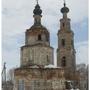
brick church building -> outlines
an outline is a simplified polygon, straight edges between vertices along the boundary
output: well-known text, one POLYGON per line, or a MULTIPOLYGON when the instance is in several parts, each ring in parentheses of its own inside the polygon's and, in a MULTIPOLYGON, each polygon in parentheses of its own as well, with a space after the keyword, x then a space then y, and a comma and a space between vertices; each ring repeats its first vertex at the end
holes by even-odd
POLYGON ((76 71, 76 63, 75 54, 76 54, 74 46, 74 34, 71 28, 70 20, 67 15, 69 13, 69 9, 66 5, 65 2, 63 8, 61 8, 62 17, 60 20, 60 28, 57 33, 58 40, 57 57, 57 67, 52 67, 54 64, 54 49, 50 44, 50 34, 47 28, 42 25, 41 21, 42 15, 42 11, 39 4, 38 5, 38 1, 33 12, 34 23, 30 28, 26 30, 25 35, 25 45, 21 47, 21 51, 20 56, 21 56, 20 63, 20 67, 15 69, 14 74, 15 79, 14 86, 14 90, 71 90, 73 87, 74 89, 79 87, 77 74, 76 71))

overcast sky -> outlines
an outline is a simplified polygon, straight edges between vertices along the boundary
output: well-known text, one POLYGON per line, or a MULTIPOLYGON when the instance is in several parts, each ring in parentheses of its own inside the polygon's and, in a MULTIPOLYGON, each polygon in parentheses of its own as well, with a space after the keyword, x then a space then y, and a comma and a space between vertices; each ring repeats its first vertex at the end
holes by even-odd
MULTIPOLYGON (((36 0, 2 0, 2 32, 3 38, 2 38, 3 58, 3 62, 6 62, 7 64, 7 68, 10 68, 19 66, 20 58, 20 47, 24 45, 25 36, 24 34, 26 30, 26 29, 30 28, 33 24, 33 10, 36 4, 36 0)), ((68 16, 71 20, 72 30, 74 31, 75 37, 74 36, 75 41, 76 57, 77 64, 81 63, 85 63, 88 64, 88 0, 66 0, 67 6, 68 8, 69 6, 70 11, 68 15, 68 16)), ((42 16, 43 14, 42 20, 42 24, 47 27, 47 28, 50 32, 51 44, 55 49, 56 51, 57 45, 57 33, 60 26, 60 22, 59 21, 61 17, 62 19, 62 15, 60 11, 60 10, 63 6, 63 0, 39 0, 39 5, 40 3, 41 8, 43 11, 42 16)), ((56 61, 56 56, 55 59, 56 61)))

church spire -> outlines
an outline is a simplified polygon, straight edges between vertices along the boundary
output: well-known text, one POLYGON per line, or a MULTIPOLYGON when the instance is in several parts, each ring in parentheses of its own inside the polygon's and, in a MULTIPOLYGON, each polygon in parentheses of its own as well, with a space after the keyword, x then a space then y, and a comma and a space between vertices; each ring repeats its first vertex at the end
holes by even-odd
POLYGON ((36 0, 37 3, 33 12, 34 13, 33 18, 34 16, 34 25, 41 25, 41 20, 42 14, 41 16, 42 12, 42 9, 41 11, 40 7, 38 3, 38 0, 36 0))
POLYGON ((69 8, 67 7, 66 6, 66 1, 64 0, 64 6, 65 7, 61 8, 62 15, 63 13, 63 18, 67 18, 67 13, 69 12, 69 8))

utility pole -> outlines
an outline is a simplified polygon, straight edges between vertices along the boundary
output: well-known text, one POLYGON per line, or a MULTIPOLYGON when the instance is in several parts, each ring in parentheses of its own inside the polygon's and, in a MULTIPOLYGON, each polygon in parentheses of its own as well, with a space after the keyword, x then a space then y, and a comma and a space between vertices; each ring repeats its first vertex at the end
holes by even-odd
POLYGON ((6 62, 4 62, 4 64, 2 72, 2 81, 3 87, 2 85, 3 89, 3 90, 7 90, 7 86, 6 75, 6 62))

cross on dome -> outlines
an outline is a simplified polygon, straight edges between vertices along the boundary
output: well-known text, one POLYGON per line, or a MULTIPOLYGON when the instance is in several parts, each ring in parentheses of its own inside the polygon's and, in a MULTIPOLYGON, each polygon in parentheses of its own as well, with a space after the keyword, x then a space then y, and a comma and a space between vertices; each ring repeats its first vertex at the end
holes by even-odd
POLYGON ((36 1, 38 5, 38 0, 36 0, 36 1))
POLYGON ((66 0, 64 0, 64 8, 66 5, 66 0))
POLYGON ((68 13, 69 12, 69 8, 67 7, 66 6, 66 0, 64 0, 64 6, 65 7, 61 8, 61 11, 64 15, 64 13, 68 13))

